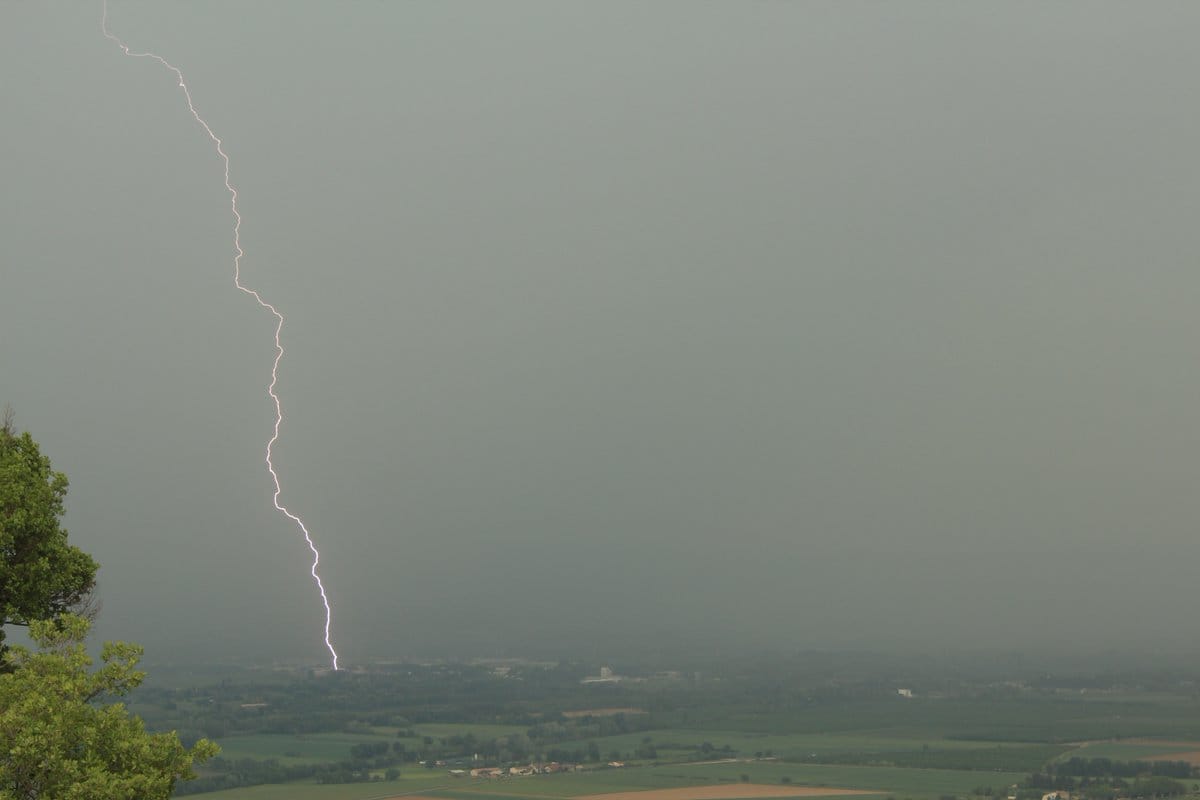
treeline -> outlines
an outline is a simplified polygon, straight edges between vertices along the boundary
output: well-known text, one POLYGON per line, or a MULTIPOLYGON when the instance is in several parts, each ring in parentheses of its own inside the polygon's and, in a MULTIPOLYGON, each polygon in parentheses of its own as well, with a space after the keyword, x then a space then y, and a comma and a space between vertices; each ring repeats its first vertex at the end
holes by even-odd
POLYGON ((352 759, 335 762, 285 765, 274 759, 241 758, 237 759, 213 758, 205 772, 213 772, 191 781, 177 784, 175 795, 192 794, 268 784, 282 783, 301 780, 312 780, 324 784, 355 783, 397 779, 401 773, 398 764, 402 755, 394 753, 385 742, 354 745, 351 749, 352 759), (382 777, 377 774, 380 769, 386 770, 382 777))
POLYGON ((1188 787, 1179 781, 1165 776, 1154 776, 1135 779, 1132 783, 1120 778, 1082 778, 1076 781, 1068 777, 1047 778, 1043 777, 1042 783, 1053 784, 1040 786, 1025 783, 1018 794, 1019 800, 1035 800, 1050 791, 1070 791, 1073 795, 1093 800, 1119 800, 1123 798, 1159 798, 1180 796, 1188 793, 1188 787))
MULTIPOLYGON (((403 745, 396 743, 393 747, 409 761, 449 761, 466 758, 485 766, 542 758, 549 761, 572 762, 578 763, 600 761, 603 755, 597 745, 590 741, 585 745, 578 745, 579 741, 649 730, 648 715, 616 715, 602 717, 562 718, 555 720, 544 720, 520 732, 498 737, 478 737, 471 733, 450 735, 446 737, 423 736, 421 742, 406 752, 403 745), (577 743, 571 747, 558 746, 563 742, 577 743)), ((399 736, 412 735, 414 730, 401 728, 399 736)))
POLYGON ((1196 777, 1198 773, 1192 765, 1184 761, 1116 761, 1106 758, 1087 758, 1073 757, 1064 761, 1051 764, 1048 769, 1051 774, 1081 777, 1116 777, 1127 778, 1143 776, 1162 776, 1181 779, 1196 777))
POLYGON ((1185 761, 1117 761, 1105 758, 1089 759, 1075 757, 1048 765, 1043 770, 1032 773, 1022 784, 1018 797, 1022 800, 1031 800, 1053 791, 1067 791, 1091 800, 1117 800, 1121 798, 1158 798, 1179 796, 1188 793, 1187 786, 1179 780, 1196 777, 1196 770, 1185 761))
POLYGON ((806 763, 847 764, 870 766, 886 766, 911 768, 1018 772, 1035 769, 1069 749, 1065 746, 1049 745, 1027 745, 980 748, 925 748, 918 750, 871 752, 851 752, 814 755, 804 759, 789 759, 806 763))

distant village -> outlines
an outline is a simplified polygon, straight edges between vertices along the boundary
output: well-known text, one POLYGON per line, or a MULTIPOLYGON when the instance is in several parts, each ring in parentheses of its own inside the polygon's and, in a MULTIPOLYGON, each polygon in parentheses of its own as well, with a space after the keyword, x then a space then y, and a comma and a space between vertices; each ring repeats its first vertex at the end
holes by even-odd
MULTIPOLYGON (((569 763, 549 762, 551 763, 531 763, 523 766, 497 767, 483 767, 468 769, 448 769, 448 774, 453 777, 462 778, 466 777, 496 779, 517 776, 524 776, 565 772, 576 772, 582 769, 579 764, 569 763)), ((624 767, 624 762, 610 762, 608 766, 613 767, 624 767)), ((437 761, 434 766, 445 766, 447 762, 437 761)))

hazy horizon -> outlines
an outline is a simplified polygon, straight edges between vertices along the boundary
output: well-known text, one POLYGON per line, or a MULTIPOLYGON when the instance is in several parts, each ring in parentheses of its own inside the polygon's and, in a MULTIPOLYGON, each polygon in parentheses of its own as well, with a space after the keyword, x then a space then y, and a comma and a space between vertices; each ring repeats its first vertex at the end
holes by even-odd
MULTIPOLYGON (((436 653, 590 652, 618 647, 1090 650, 1132 648, 1194 653, 1200 421, 1198 225, 1197 5, 1184 3, 655 3, 156 4, 113 0, 108 23, 133 49, 155 51, 183 69, 198 109, 226 145, 242 216, 243 278, 287 316, 279 388, 286 418, 275 454, 287 504, 310 525, 334 609, 332 638, 345 662, 436 653)), ((70 480, 67 522, 72 541, 101 562, 98 637, 142 642, 150 659, 323 659, 322 612, 303 539, 272 507, 263 454, 273 418, 267 395, 273 320, 232 285, 232 223, 219 160, 166 69, 127 56, 101 35, 99 4, 8 4, 1 10, 6 131, 0 245, 0 398, 70 480)))

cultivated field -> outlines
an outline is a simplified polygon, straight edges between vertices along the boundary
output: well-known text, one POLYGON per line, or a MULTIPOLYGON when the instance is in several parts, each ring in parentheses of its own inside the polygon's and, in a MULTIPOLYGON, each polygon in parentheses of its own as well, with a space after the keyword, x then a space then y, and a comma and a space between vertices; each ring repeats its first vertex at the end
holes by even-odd
POLYGON ((714 785, 631 792, 621 792, 579 796, 576 800, 737 800, 753 798, 772 798, 805 797, 872 794, 861 790, 834 788, 800 787, 743 783, 735 785, 714 785))
POLYGON ((1200 766, 1200 742, 1190 741, 1170 741, 1154 742, 1146 741, 1147 746, 1157 745, 1158 751, 1153 755, 1148 756, 1145 760, 1158 761, 1182 761, 1195 766, 1200 766))
MULTIPOLYGON (((251 784, 198 796, 218 800, 532 800, 752 800, 756 798, 875 796, 877 800, 994 800, 1018 792, 1024 800, 1037 800, 1053 767, 1075 757, 1116 761, 1185 760, 1200 765, 1200 694, 1125 691, 1096 693, 990 684, 964 690, 951 681, 952 692, 900 698, 872 683, 850 690, 843 682, 801 691, 759 674, 724 682, 587 687, 570 674, 534 670, 502 680, 467 667, 434 664, 400 675, 370 674, 296 680, 294 686, 222 684, 199 691, 160 691, 150 707, 162 724, 190 731, 224 730, 222 760, 204 765, 196 789, 251 784), (535 775, 473 779, 463 773, 478 765, 520 766, 531 763, 581 764, 582 769, 535 775), (307 734, 268 732, 290 729, 328 732, 307 734), (289 783, 253 786, 272 779, 289 783)), ((1194 800, 1200 800, 1200 787, 1188 786, 1194 800)))
POLYGON ((1068 758, 1076 756, 1083 758, 1105 758, 1124 761, 1183 761, 1195 765, 1200 765, 1200 742, 1184 740, 1131 739, 1120 741, 1100 741, 1079 743, 1077 748, 1065 754, 1062 758, 1068 758))

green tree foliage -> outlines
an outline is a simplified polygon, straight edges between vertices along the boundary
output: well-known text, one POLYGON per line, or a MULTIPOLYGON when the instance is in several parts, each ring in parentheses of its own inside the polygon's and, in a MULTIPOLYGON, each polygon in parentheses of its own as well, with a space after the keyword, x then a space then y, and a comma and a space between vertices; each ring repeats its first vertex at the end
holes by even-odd
POLYGON ((3 648, 4 624, 29 625, 34 621, 51 619, 64 612, 74 609, 87 598, 95 583, 96 563, 87 553, 67 543, 67 532, 60 525, 67 486, 66 475, 52 470, 49 459, 41 454, 37 444, 28 433, 17 434, 13 428, 11 413, 6 411, 0 426, 0 652, 3 648))
POLYGON ((98 566, 90 556, 67 542, 67 532, 60 526, 67 487, 66 476, 54 470, 29 433, 16 434, 9 411, 0 420, 0 800, 167 800, 179 780, 194 777, 191 765, 215 755, 216 746, 203 739, 187 750, 174 732, 147 734, 142 721, 108 698, 123 696, 140 684, 145 675, 135 669, 142 650, 134 644, 106 643, 102 651, 102 666, 94 672, 83 641, 90 626, 89 619, 69 612, 86 606, 98 566), (4 624, 27 625, 37 649, 4 646, 4 624))
POLYGON ((30 621, 30 633, 39 650, 15 646, 4 657, 11 669, 0 677, 0 800, 31 800, 50 797, 65 800, 165 800, 172 795, 176 781, 193 777, 192 764, 213 756, 218 748, 206 740, 199 741, 189 752, 174 733, 147 734, 140 719, 128 714, 122 703, 97 704, 106 697, 124 696, 141 682, 145 674, 135 669, 142 650, 136 645, 109 642, 103 646, 101 667, 95 672, 82 641, 89 627, 88 620, 65 613, 55 621, 30 621))
POLYGON ((1151 797, 1155 798, 1180 796, 1187 793, 1187 788, 1183 783, 1164 776, 1155 776, 1135 781, 1130 790, 1130 794, 1135 797, 1151 797))

